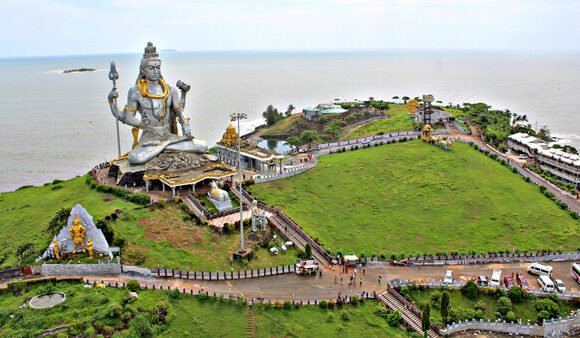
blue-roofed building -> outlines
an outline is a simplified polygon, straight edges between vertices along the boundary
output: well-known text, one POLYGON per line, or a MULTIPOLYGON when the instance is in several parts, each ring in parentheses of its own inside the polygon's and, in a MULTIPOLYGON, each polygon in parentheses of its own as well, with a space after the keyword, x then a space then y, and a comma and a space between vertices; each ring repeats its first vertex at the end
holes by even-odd
POLYGON ((303 113, 302 117, 306 119, 311 120, 321 115, 326 114, 338 114, 343 113, 347 111, 340 106, 329 103, 321 103, 314 107, 307 107, 303 109, 303 113))

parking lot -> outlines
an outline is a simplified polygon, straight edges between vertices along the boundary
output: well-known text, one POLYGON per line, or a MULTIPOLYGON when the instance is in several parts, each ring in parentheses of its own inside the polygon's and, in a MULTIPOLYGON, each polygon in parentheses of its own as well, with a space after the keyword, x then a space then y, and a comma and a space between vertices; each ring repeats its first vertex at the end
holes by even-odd
MULTIPOLYGON (((455 281, 465 281, 469 279, 474 279, 481 275, 485 275, 489 280, 494 269, 502 269, 501 281, 503 286, 503 277, 514 275, 514 280, 516 273, 524 274, 531 288, 538 289, 537 276, 527 272, 528 263, 502 263, 500 264, 485 264, 463 265, 445 265, 433 266, 411 267, 390 267, 386 269, 389 275, 393 274, 397 276, 401 279, 420 280, 422 279, 442 281, 447 270, 453 271, 453 277, 455 281)), ((580 286, 571 276, 570 270, 573 262, 547 262, 546 264, 553 267, 552 279, 560 279, 564 282, 567 292, 571 292, 580 293, 580 286)))

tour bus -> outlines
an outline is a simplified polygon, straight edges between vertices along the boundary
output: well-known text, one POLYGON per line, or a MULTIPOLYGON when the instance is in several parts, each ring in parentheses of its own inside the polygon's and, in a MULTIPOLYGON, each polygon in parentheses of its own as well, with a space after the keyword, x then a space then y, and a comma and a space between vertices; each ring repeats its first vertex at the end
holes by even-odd
POLYGON ((580 264, 578 263, 573 263, 571 269, 571 274, 573 279, 576 280, 580 285, 580 264))
POLYGON ((544 265, 539 263, 533 263, 528 267, 527 271, 532 274, 534 274, 540 276, 546 276, 551 277, 552 273, 552 267, 548 265, 544 265))
POLYGON ((499 287, 500 285, 501 279, 501 275, 502 271, 499 269, 494 269, 492 275, 491 280, 489 286, 492 287, 499 287))
POLYGON ((542 275, 537 278, 537 280, 539 285, 543 291, 549 292, 553 292, 555 291, 555 287, 553 282, 552 281, 548 276, 542 275))

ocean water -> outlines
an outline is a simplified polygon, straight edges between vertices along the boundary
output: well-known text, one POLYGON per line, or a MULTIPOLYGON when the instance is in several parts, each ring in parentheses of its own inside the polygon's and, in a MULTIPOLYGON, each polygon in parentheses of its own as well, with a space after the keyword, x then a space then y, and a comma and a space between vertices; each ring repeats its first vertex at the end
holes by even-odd
MULTIPOLYGON (((496 107, 527 115, 534 124, 548 125, 553 134, 576 146, 580 146, 580 113, 576 107, 580 92, 580 52, 524 52, 426 51, 239 52, 162 52, 162 75, 172 85, 181 80, 193 86, 187 97, 186 114, 190 117, 194 136, 213 144, 220 138, 229 122, 229 113, 246 112, 250 118, 241 126, 245 132, 262 123, 261 114, 269 103, 284 111, 290 103, 299 108, 336 99, 364 99, 370 96, 380 99, 389 99, 395 96, 419 96, 429 92, 444 103, 485 102, 496 107)), ((112 85, 107 76, 110 61, 115 60, 120 77, 118 87, 121 94, 119 106, 123 107, 127 91, 136 81, 141 54, 130 54, 8 59, 0 59, 0 176, 0 192, 13 190, 27 184, 39 185, 54 179, 66 179, 88 172, 93 165, 116 157, 115 121, 109 110, 106 98, 112 85), (97 68, 96 72, 63 74, 61 70, 80 67, 97 68)), ((129 151, 131 142, 130 127, 120 124, 122 151, 129 151)))

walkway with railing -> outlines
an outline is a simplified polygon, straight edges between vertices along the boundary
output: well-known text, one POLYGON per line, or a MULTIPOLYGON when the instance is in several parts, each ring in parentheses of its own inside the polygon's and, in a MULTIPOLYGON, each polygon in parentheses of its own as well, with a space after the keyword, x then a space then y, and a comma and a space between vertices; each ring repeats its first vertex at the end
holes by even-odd
MULTIPOLYGON (((387 291, 379 295, 378 294, 378 299, 382 301, 386 306, 395 311, 399 311, 404 322, 411 328, 423 336, 424 332, 422 328, 421 312, 416 306, 412 304, 399 294, 398 292, 388 285, 387 291)), ((439 336, 440 328, 431 322, 431 328, 428 332, 428 337, 434 338, 439 336)))
POLYGON ((284 265, 282 266, 278 266, 266 268, 246 270, 240 271, 220 272, 194 271, 185 271, 169 268, 157 268, 151 269, 151 273, 157 277, 178 278, 190 280, 222 281, 225 280, 235 280, 255 278, 280 275, 285 274, 296 273, 296 265, 284 265))

